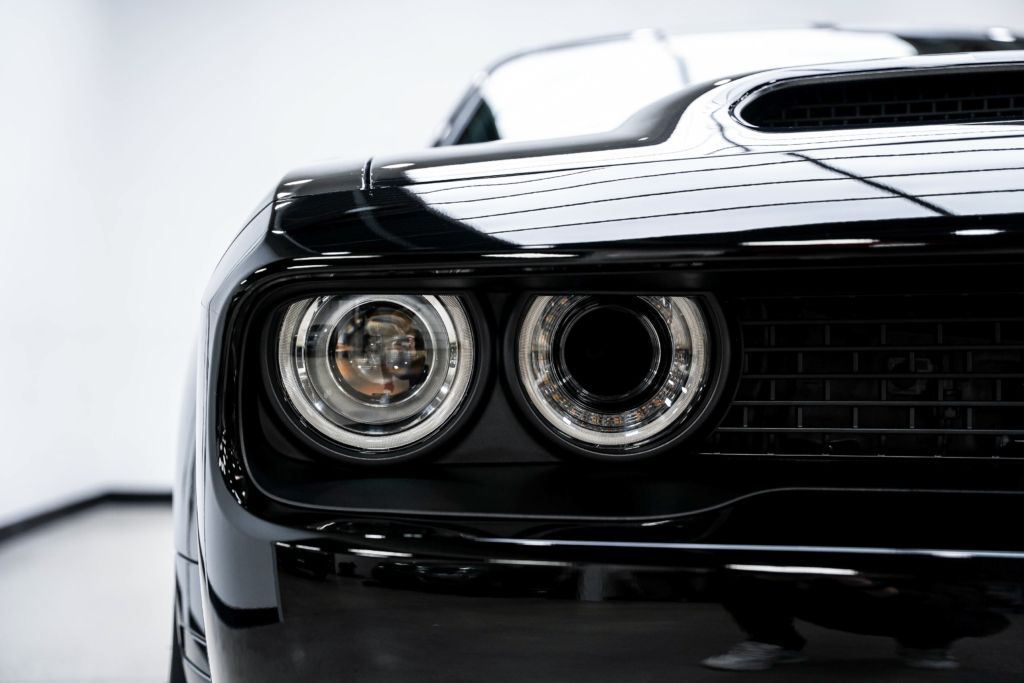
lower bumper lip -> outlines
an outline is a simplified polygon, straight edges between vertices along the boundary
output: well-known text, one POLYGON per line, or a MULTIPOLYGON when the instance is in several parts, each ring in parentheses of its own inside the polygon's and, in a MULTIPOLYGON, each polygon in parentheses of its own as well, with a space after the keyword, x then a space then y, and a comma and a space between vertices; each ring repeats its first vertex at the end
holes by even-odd
POLYGON ((327 679, 343 671, 350 680, 574 680, 675 680, 744 636, 735 610, 755 606, 761 612, 774 609, 773 596, 791 595, 799 606, 797 617, 825 627, 798 625, 811 642, 810 659, 823 649, 829 654, 808 666, 824 667, 823 676, 861 667, 889 671, 898 680, 895 615, 918 626, 941 615, 948 633, 976 636, 956 643, 957 650, 974 668, 1012 680, 1019 615, 1006 614, 1006 595, 1024 582, 1024 553, 894 549, 890 548, 745 546, 737 544, 640 544, 627 542, 481 538, 471 545, 491 552, 462 556, 426 538, 405 539, 401 546, 387 546, 389 531, 381 527, 384 539, 318 534, 299 542, 276 542, 275 554, 280 620, 246 625, 242 619, 220 618, 232 608, 222 601, 207 618, 216 680, 327 679), (865 640, 863 634, 888 637, 865 640))

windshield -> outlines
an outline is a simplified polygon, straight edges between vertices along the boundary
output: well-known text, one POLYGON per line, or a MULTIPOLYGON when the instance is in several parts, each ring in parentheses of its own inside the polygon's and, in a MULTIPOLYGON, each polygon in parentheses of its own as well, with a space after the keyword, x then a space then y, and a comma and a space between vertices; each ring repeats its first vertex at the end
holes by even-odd
POLYGON ((506 60, 491 70, 453 118, 439 144, 461 144, 499 140, 524 141, 598 133, 613 130, 642 108, 689 85, 756 71, 798 65, 908 56, 925 53, 987 49, 1019 49, 1020 41, 934 36, 908 37, 882 32, 823 29, 811 29, 666 35, 653 30, 532 52, 506 60))

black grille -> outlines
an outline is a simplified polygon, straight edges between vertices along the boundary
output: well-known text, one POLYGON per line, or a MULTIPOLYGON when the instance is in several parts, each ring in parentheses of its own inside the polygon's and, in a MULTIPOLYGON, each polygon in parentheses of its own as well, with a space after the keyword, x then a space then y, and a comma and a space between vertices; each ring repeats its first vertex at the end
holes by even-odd
POLYGON ((744 300, 737 306, 744 350, 737 396, 708 446, 715 452, 751 454, 1024 457, 1024 294, 985 295, 844 296, 759 298, 744 300))
POLYGON ((986 122, 1024 119, 1024 69, 1004 69, 908 76, 888 76, 837 81, 813 81, 783 86, 754 97, 741 111, 741 117, 751 125, 772 130, 829 129, 956 122, 986 122))

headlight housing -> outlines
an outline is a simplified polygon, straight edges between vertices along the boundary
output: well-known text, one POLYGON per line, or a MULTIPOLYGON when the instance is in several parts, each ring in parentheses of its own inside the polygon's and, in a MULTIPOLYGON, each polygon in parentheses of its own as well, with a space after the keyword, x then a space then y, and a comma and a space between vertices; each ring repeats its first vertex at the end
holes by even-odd
POLYGON ((532 410, 548 430, 585 453, 606 457, 625 457, 646 455, 684 428, 708 385, 712 367, 710 327, 698 303, 692 298, 676 296, 629 296, 559 295, 534 297, 527 306, 516 337, 516 372, 519 385, 532 410))
POLYGON ((386 460, 396 458, 399 452, 428 440, 454 418, 469 392, 475 364, 476 341, 464 307, 458 297, 442 295, 361 294, 320 296, 295 302, 286 309, 277 334, 277 364, 285 398, 297 414, 321 436, 342 447, 346 457, 362 460, 386 460))

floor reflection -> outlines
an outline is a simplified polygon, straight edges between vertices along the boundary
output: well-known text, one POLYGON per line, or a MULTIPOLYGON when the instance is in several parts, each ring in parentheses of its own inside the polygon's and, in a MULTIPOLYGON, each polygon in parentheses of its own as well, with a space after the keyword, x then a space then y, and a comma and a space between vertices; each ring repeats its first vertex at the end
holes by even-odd
POLYGON ((907 665, 925 669, 956 669, 960 665, 951 652, 954 642, 965 637, 981 638, 995 635, 1007 629, 1010 623, 1006 616, 995 611, 993 597, 978 587, 927 581, 878 581, 850 572, 846 575, 774 575, 747 571, 726 570, 719 578, 721 602, 748 640, 726 653, 706 659, 703 663, 713 668, 740 670, 766 669, 777 663, 795 662, 809 643, 793 624, 797 619, 837 631, 890 638, 895 641, 899 658, 907 665))

